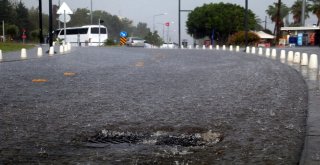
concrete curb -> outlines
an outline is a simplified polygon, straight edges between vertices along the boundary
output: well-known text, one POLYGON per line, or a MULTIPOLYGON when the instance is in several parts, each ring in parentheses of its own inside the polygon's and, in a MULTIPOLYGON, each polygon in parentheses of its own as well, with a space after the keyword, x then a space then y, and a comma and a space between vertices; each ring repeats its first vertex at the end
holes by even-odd
POLYGON ((320 115, 319 111, 320 103, 320 95, 319 84, 320 86, 319 80, 314 81, 310 81, 306 80, 308 87, 308 110, 306 132, 305 143, 304 147, 299 164, 302 165, 319 165, 320 163, 320 115))

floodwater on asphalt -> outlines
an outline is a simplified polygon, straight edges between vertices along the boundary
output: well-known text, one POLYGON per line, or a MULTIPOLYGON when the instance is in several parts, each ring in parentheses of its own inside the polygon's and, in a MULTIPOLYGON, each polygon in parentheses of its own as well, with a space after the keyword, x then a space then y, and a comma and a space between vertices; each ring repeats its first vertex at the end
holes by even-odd
POLYGON ((301 75, 290 67, 269 59, 227 51, 159 50, 116 48, 79 48, 70 54, 8 63, 0 63, 0 163, 6 164, 157 164, 298 164, 305 137, 305 125, 307 106, 307 87, 301 75))

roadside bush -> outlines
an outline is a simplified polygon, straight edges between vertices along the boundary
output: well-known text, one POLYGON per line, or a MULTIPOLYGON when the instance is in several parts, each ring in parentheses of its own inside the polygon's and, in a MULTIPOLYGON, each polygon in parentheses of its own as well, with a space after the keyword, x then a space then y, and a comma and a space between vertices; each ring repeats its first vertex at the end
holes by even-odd
POLYGON ((107 46, 113 46, 117 44, 118 43, 115 43, 113 39, 109 38, 110 39, 105 40, 104 45, 107 46))
POLYGON ((18 34, 19 30, 19 28, 15 25, 8 25, 6 28, 6 34, 9 35, 10 39, 10 40, 16 38, 18 34))
POLYGON ((34 30, 30 32, 31 40, 34 41, 38 41, 39 37, 39 30, 34 30))
MULTIPOLYGON (((228 44, 231 45, 241 45, 241 46, 245 45, 245 31, 242 31, 238 32, 234 34, 228 38, 228 44)), ((248 45, 254 45, 259 42, 260 39, 259 36, 252 32, 248 32, 248 45)))

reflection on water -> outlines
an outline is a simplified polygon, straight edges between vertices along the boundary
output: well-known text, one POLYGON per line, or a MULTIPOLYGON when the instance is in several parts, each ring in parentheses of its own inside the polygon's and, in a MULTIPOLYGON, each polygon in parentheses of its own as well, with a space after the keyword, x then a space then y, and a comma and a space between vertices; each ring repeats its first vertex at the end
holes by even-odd
MULTIPOLYGON (((294 60, 295 55, 294 57, 293 55, 294 53, 293 51, 289 51, 288 53, 288 57, 286 58, 283 57, 279 59, 281 63, 286 64, 289 66, 290 66, 301 73, 301 74, 308 84, 311 90, 312 89, 319 89, 320 87, 320 82, 319 77, 320 79, 320 74, 319 69, 310 69, 308 65, 305 61, 306 61, 305 57, 302 56, 302 57, 298 59, 298 58, 294 60)), ((298 56, 298 54, 294 54, 297 56, 298 56)), ((304 56, 306 56, 305 54, 304 56)))
POLYGON ((320 86, 319 75, 318 69, 309 69, 309 67, 307 66, 298 66, 300 67, 294 66, 296 67, 292 67, 298 70, 302 75, 307 82, 309 86, 310 89, 315 89, 313 88, 319 89, 320 86))

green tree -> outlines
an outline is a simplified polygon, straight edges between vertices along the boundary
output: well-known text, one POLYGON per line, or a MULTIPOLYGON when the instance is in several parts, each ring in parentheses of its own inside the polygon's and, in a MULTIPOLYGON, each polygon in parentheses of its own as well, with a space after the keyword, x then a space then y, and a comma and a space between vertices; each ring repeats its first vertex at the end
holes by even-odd
POLYGON ((39 28, 39 12, 38 8, 35 8, 33 7, 29 9, 28 14, 29 12, 29 16, 28 19, 29 17, 28 23, 29 21, 29 28, 31 31, 36 30, 40 29, 39 28))
MULTIPOLYGON (((208 36, 210 36, 214 28, 215 34, 215 39, 218 39, 223 42, 227 41, 228 36, 238 31, 244 30, 243 19, 244 21, 244 8, 238 5, 227 3, 219 3, 215 4, 211 3, 212 4, 206 4, 201 7, 197 7, 188 15, 187 26, 187 32, 195 38, 197 39, 202 38, 208 36)), ((255 26, 256 26, 257 22, 255 18, 255 15, 250 9, 248 13, 249 17, 248 25, 249 29, 254 30, 255 26)))
POLYGON ((14 20, 15 16, 15 12, 14 12, 12 3, 8 0, 0 0, 0 18, 1 22, 3 20, 8 24, 13 24, 15 19, 14 20))
POLYGON ((19 28, 15 25, 11 25, 13 24, 9 25, 6 27, 6 33, 9 37, 10 41, 11 40, 17 37, 19 30, 19 28))
POLYGON ((315 14, 317 17, 318 21, 317 22, 317 26, 319 26, 320 24, 320 0, 308 0, 310 1, 314 2, 313 3, 311 7, 313 14, 315 14))
POLYGON ((19 2, 16 8, 17 17, 15 19, 15 25, 17 25, 20 30, 24 29, 28 32, 27 33, 31 30, 33 29, 30 29, 29 16, 28 10, 20 0, 20 4, 19 2))
MULTIPOLYGON (((115 38, 113 39, 119 38, 120 31, 124 29, 123 23, 119 17, 114 15, 112 15, 109 13, 108 12, 99 10, 100 11, 94 11, 93 14, 93 24, 98 24, 98 20, 100 19, 104 21, 102 24, 102 25, 106 26, 108 30, 109 38, 115 38)), ((131 23, 133 22, 128 22, 131 23)))
MULTIPOLYGON (((291 7, 291 14, 293 14, 293 21, 294 19, 293 25, 300 25, 301 23, 302 6, 302 0, 296 0, 294 4, 291 7)), ((309 13, 311 10, 311 5, 307 3, 306 2, 305 18, 309 18, 309 13)))
POLYGON ((81 26, 90 24, 90 15, 87 14, 91 12, 88 9, 84 8, 79 8, 73 13, 75 14, 70 15, 71 17, 71 19, 69 23, 66 24, 71 27, 76 26, 81 26))
MULTIPOLYGON (((277 24, 276 24, 278 17, 277 19, 278 7, 278 3, 274 3, 273 5, 269 5, 267 10, 266 11, 267 15, 271 18, 271 21, 275 23, 274 32, 274 33, 276 32, 276 28, 277 24)), ((281 28, 284 24, 283 19, 289 14, 290 10, 285 4, 281 3, 280 16, 280 26, 281 28)))
POLYGON ((143 38, 145 39, 147 43, 154 45, 159 46, 164 43, 163 42, 163 41, 160 36, 159 36, 157 31, 156 31, 153 33, 149 31, 148 34, 143 38))
POLYGON ((148 28, 146 23, 142 23, 140 21, 137 25, 137 27, 135 28, 133 33, 137 36, 143 38, 149 34, 150 30, 150 28, 148 28))

